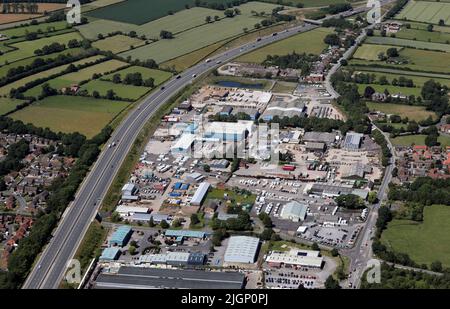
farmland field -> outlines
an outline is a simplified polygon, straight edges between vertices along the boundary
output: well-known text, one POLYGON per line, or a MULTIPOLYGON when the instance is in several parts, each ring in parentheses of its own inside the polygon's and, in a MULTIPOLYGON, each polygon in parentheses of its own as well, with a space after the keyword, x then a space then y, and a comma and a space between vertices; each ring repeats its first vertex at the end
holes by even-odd
MULTIPOLYGON (((391 138, 391 142, 395 145, 402 146, 411 146, 412 144, 419 145, 425 145, 425 141, 426 135, 422 135, 418 134, 420 135, 412 135, 400 136, 393 138, 391 138)), ((440 143, 442 147, 445 147, 450 146, 450 139, 449 137, 444 135, 440 135, 438 138, 438 142, 440 143)))
POLYGON ((14 99, 0 97, 0 115, 3 115, 14 110, 15 109, 17 105, 24 103, 25 101, 14 99))
POLYGON ((353 56, 354 58, 372 61, 373 60, 378 60, 378 54, 382 52, 385 53, 390 48, 397 48, 394 46, 385 45, 369 44, 363 44, 363 45, 359 47, 353 56))
POLYGON ((134 38, 124 35, 115 35, 115 36, 104 38, 106 39, 99 40, 92 43, 92 46, 101 50, 108 51, 115 53, 123 52, 124 51, 129 50, 132 46, 137 47, 141 45, 145 44, 145 42, 138 38, 134 38))
POLYGON ((56 22, 46 23, 35 25, 30 25, 23 27, 9 28, 11 29, 4 30, 3 29, 1 33, 9 37, 9 38, 14 37, 18 37, 25 36, 27 32, 36 32, 40 30, 44 33, 46 33, 48 28, 49 27, 50 27, 55 31, 66 29, 67 25, 67 21, 58 21, 56 22))
POLYGON ((409 96, 409 95, 413 95, 417 97, 421 95, 421 88, 417 87, 402 87, 389 85, 371 84, 355 84, 358 86, 358 90, 361 95, 364 94, 364 91, 367 86, 371 86, 376 92, 383 92, 386 88, 390 94, 401 94, 409 96))
POLYGON ((447 44, 447 42, 450 42, 450 33, 442 32, 436 29, 438 27, 435 27, 433 32, 428 31, 424 30, 402 28, 400 31, 395 34, 397 38, 413 40, 415 39, 418 41, 426 41, 430 40, 430 42, 447 44))
POLYGON ((129 102, 113 101, 74 96, 52 96, 36 102, 25 108, 10 115, 14 120, 20 120, 26 123, 31 123, 39 127, 47 127, 56 132, 60 131, 68 133, 77 131, 85 135, 89 138, 97 134, 117 115, 130 104, 129 102))
POLYGON ((136 100, 151 90, 151 88, 129 85, 119 84, 115 84, 111 82, 107 81, 99 80, 92 80, 81 87, 82 90, 87 90, 90 95, 92 95, 93 91, 98 91, 101 96, 105 96, 108 90, 113 90, 116 95, 121 98, 126 99, 136 100))
POLYGON ((64 34, 50 37, 42 38, 37 40, 29 41, 24 41, 10 45, 18 49, 7 53, 6 53, 0 57, 0 63, 3 64, 6 62, 10 63, 19 60, 29 57, 35 56, 34 51, 44 46, 52 43, 57 42, 61 44, 67 44, 70 40, 74 39, 79 40, 83 40, 79 33, 75 32, 72 32, 64 34))
POLYGON ((436 114, 431 111, 426 111, 424 106, 413 106, 400 104, 382 103, 371 102, 367 102, 367 107, 372 111, 378 111, 382 112, 386 114, 394 114, 399 115, 404 118, 407 117, 411 120, 419 121, 427 118, 431 116, 436 119, 436 114))
MULTIPOLYGON (((8 95, 11 89, 20 87, 25 85, 30 82, 40 78, 44 78, 49 76, 63 72, 70 64, 66 64, 51 69, 46 71, 41 72, 27 77, 6 85, 0 88, 0 95, 8 95)), ((75 65, 79 65, 94 61, 102 58, 104 56, 93 56, 72 63, 75 65)), ((41 89, 39 85, 39 94, 41 89)))
POLYGON ((285 55, 294 51, 298 53, 305 53, 320 54, 327 46, 323 41, 325 36, 334 30, 327 28, 319 28, 303 33, 299 34, 267 46, 254 51, 237 58, 237 61, 246 62, 260 63, 264 61, 268 55, 285 55))
MULTIPOLYGON (((419 77, 417 78, 436 79, 447 80, 450 76, 450 75, 436 73, 422 72, 417 72, 399 69, 393 68, 384 68, 366 66, 358 65, 354 64, 353 59, 349 67, 356 70, 376 72, 380 74, 385 74, 385 73, 393 75, 405 75, 411 78, 419 77)), ((371 63, 366 62, 362 62, 367 65, 371 63)))
MULTIPOLYGON (((420 49, 424 49, 441 51, 450 52, 450 44, 434 43, 432 42, 418 41, 406 39, 387 37, 368 37, 365 42, 371 44, 382 44, 399 46, 408 47, 412 47, 420 49)), ((376 59, 366 59, 369 60, 378 60, 376 59)))
POLYGON ((439 20, 441 19, 445 21, 446 25, 450 25, 450 3, 437 2, 421 1, 410 1, 404 8, 395 18, 398 19, 402 19, 414 21, 424 22, 438 24, 439 20))
MULTIPOLYGON (((51 80, 47 82, 50 86, 58 90, 64 87, 67 87, 73 84, 77 84, 83 81, 91 79, 94 73, 101 74, 108 73, 112 71, 116 70, 129 64, 114 59, 99 63, 95 65, 87 67, 76 72, 66 74, 51 80)), ((32 88, 25 92, 25 96, 36 96, 41 93, 42 85, 37 86, 32 88)), ((92 60, 96 60, 95 58, 92 60)))
POLYGON ((442 205, 434 205, 424 207, 424 221, 420 223, 408 220, 397 220, 395 219, 388 224, 388 228, 382 233, 382 242, 390 248, 394 249, 397 252, 407 253, 413 260, 419 264, 424 263, 430 265, 433 261, 440 260, 444 267, 450 267, 450 207, 442 205))
POLYGON ((103 80, 112 80, 113 75, 116 74, 120 74, 122 78, 125 77, 126 74, 131 73, 141 73, 142 75, 143 80, 145 80, 149 78, 153 78, 155 86, 156 86, 164 82, 172 76, 173 75, 169 72, 142 67, 136 66, 132 66, 122 70, 106 75, 101 78, 103 80))
POLYGON ((433 77, 419 76, 415 76, 405 71, 399 71, 401 72, 395 74, 382 72, 378 72, 374 70, 371 67, 371 71, 367 71, 362 69, 358 69, 357 72, 360 72, 366 74, 374 74, 378 80, 380 76, 385 76, 389 82, 390 84, 394 78, 398 80, 399 77, 402 77, 407 78, 413 80, 413 81, 417 88, 423 86, 423 84, 431 79, 442 84, 442 85, 446 85, 450 88, 450 79, 446 79, 433 77))

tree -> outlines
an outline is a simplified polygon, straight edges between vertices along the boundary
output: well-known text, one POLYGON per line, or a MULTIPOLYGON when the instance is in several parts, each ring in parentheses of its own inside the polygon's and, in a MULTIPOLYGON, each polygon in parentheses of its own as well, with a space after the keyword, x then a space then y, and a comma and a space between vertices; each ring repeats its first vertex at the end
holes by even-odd
POLYGON ((267 213, 263 212, 261 212, 258 216, 259 218, 263 223, 266 228, 269 228, 273 226, 272 221, 270 217, 267 213))
POLYGON ((432 32, 433 32, 433 30, 434 26, 431 24, 430 23, 427 27, 427 31, 432 32))
POLYGON ((398 175, 398 168, 396 167, 394 167, 392 171, 392 177, 397 177, 398 175))
POLYGON ((122 82, 121 77, 122 76, 118 73, 117 73, 113 75, 112 80, 113 83, 118 84, 122 82))
POLYGON ((211 170, 210 166, 208 164, 204 164, 203 166, 203 170, 206 172, 210 172, 211 170))
POLYGON ((162 220, 160 223, 161 228, 166 229, 170 227, 170 225, 166 222, 168 221, 162 220))
POLYGON ((320 249, 319 245, 315 242, 311 245, 311 249, 315 251, 320 251, 320 249))
POLYGON ((200 218, 199 220, 198 214, 194 213, 193 213, 190 218, 190 225, 193 226, 198 225, 196 224, 200 223, 200 218))
POLYGON ((445 21, 442 19, 440 19, 438 25, 441 26, 445 26, 445 21))
POLYGON ((206 16, 205 18, 205 22, 208 23, 210 23, 212 20, 211 16, 206 16))
POLYGON ((337 257, 339 254, 338 250, 335 248, 334 247, 331 251, 331 255, 334 257, 337 257))
POLYGON ((128 249, 128 251, 131 255, 135 255, 137 253, 136 251, 136 247, 131 245, 130 245, 128 249))
POLYGON ((437 272, 442 272, 443 269, 442 264, 440 261, 435 261, 431 263, 430 268, 432 271, 437 272))
POLYGON ((399 56, 397 48, 390 48, 388 49, 387 49, 386 53, 388 57, 397 57, 399 56))
POLYGON ((336 280, 330 275, 326 280, 325 283, 325 288, 328 289, 341 289, 341 288, 338 281, 336 280))
POLYGON ((161 30, 160 34, 160 38, 163 39, 173 39, 174 36, 173 36, 172 32, 164 30, 161 30))
POLYGON ((338 35, 333 33, 332 34, 328 34, 324 39, 324 43, 325 43, 329 45, 337 46, 340 45, 340 39, 338 35))
POLYGON ((155 225, 153 218, 153 216, 151 216, 149 222, 149 227, 154 227, 155 225))
POLYGON ((100 93, 96 90, 95 89, 92 93, 92 96, 95 98, 100 98, 100 93))
POLYGON ((0 191, 5 191, 7 188, 6 184, 3 177, 0 179, 0 191))
POLYGON ((341 195, 335 198, 335 200, 338 206, 343 207, 349 209, 356 209, 363 208, 365 207, 364 202, 359 196, 352 194, 347 194, 345 195, 341 195))
POLYGON ((225 17, 230 18, 234 17, 235 13, 235 11, 231 9, 228 9, 224 11, 224 13, 225 17))
POLYGON ((372 204, 375 204, 378 200, 377 196, 377 192, 375 191, 371 191, 368 196, 368 202, 372 204))
POLYGON ((180 219, 176 218, 178 219, 173 220, 172 225, 173 228, 177 228, 181 226, 181 222, 180 219))
POLYGON ((375 89, 373 87, 369 86, 368 85, 365 89, 364 93, 364 97, 369 99, 369 97, 370 99, 375 92, 375 89))
POLYGON ((119 213, 115 211, 114 211, 111 216, 111 221, 115 223, 116 223, 121 221, 121 217, 119 213))
POLYGON ((271 239, 273 234, 274 234, 274 232, 272 228, 267 228, 261 233, 260 238, 262 240, 269 240, 271 239))
POLYGON ((106 94, 106 98, 110 100, 114 100, 116 96, 115 92, 111 89, 109 90, 108 90, 106 94))

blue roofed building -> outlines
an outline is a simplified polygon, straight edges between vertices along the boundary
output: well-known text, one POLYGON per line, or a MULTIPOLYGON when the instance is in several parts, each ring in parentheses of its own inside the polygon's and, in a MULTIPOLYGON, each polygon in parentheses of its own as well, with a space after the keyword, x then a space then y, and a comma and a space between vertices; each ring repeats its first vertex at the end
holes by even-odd
POLYGON ((165 233, 165 237, 169 238, 190 239, 196 238, 199 239, 204 239, 206 238, 208 234, 207 233, 203 231, 185 230, 167 230, 165 233))
POLYGON ((99 259, 101 261, 110 261, 117 260, 119 257, 121 253, 120 249, 117 247, 109 247, 104 249, 99 259))
POLYGON ((111 237, 108 242, 109 246, 120 246, 122 247, 126 245, 132 234, 132 230, 131 227, 127 226, 120 226, 111 236, 111 237))

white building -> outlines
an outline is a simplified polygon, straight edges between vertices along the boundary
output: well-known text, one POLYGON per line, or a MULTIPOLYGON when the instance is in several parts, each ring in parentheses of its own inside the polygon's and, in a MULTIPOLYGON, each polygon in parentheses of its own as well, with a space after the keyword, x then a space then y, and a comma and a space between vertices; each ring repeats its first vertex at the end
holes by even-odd
POLYGON ((259 239, 254 237, 244 236, 230 236, 228 244, 224 257, 224 263, 254 263, 256 258, 259 247, 259 239))
POLYGON ((306 217, 307 213, 307 208, 308 208, 307 204, 300 203, 296 201, 292 201, 284 205, 283 209, 281 211, 280 216, 282 219, 291 220, 295 222, 304 221, 306 217))
POLYGON ((321 268, 323 263, 323 257, 319 256, 319 251, 293 249, 286 252, 272 251, 266 256, 265 261, 272 267, 290 266, 289 267, 295 266, 306 267, 321 268))

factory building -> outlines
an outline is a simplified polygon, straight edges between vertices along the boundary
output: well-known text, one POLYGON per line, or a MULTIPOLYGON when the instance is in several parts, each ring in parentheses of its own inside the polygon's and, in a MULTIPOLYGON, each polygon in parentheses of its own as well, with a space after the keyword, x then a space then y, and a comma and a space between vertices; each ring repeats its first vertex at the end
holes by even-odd
POLYGON ((194 194, 190 203, 194 206, 200 206, 205 197, 206 196, 210 186, 210 184, 206 182, 202 182, 204 183, 201 183, 194 194))
POLYGON ((231 236, 229 239, 227 248, 225 252, 224 258, 224 262, 232 264, 235 263, 241 264, 242 263, 254 263, 256 259, 259 247, 259 239, 254 237, 244 236, 231 236))
POLYGON ((135 185, 131 183, 126 183, 122 188, 122 200, 129 200, 133 201, 138 199, 139 198, 136 194, 138 193, 138 189, 135 185))
POLYGON ((253 123, 252 121, 238 121, 237 123, 221 122, 212 122, 207 125, 204 133, 203 138, 216 140, 223 141, 241 141, 245 139, 247 135, 251 130, 253 123))
POLYGON ((362 141, 363 137, 363 134, 351 132, 350 132, 346 134, 344 142, 343 148, 349 150, 358 150, 361 146, 362 141))
POLYGON ((118 246, 122 247, 126 245, 132 234, 132 230, 131 227, 127 226, 120 226, 111 236, 111 237, 108 242, 109 247, 110 246, 118 246))
POLYGON ((103 250, 101 255, 99 258, 100 261, 113 261, 118 259, 121 253, 120 249, 116 247, 108 247, 103 250))
POLYGON ((278 100, 274 100, 274 102, 269 105, 263 113, 262 118, 266 121, 271 121, 274 117, 278 116, 279 118, 296 116, 303 117, 305 116, 305 104, 297 100, 290 101, 278 100))
POLYGON ((342 195, 352 194, 357 195, 366 200, 369 192, 370 191, 362 189, 357 189, 350 187, 345 187, 336 185, 332 185, 319 183, 315 183, 310 186, 305 187, 305 194, 309 193, 311 195, 331 197, 336 197, 342 195))
POLYGON ((307 250, 291 249, 290 251, 284 252, 276 251, 272 251, 266 256, 265 260, 270 267, 302 267, 321 268, 323 264, 323 257, 319 256, 320 252, 318 251, 307 250))
POLYGON ((207 255, 203 253, 199 252, 190 253, 188 252, 166 252, 168 253, 153 254, 141 255, 139 258, 139 264, 148 264, 155 265, 162 264, 176 266, 199 266, 204 265, 207 259, 207 255))
POLYGON ((328 145, 329 145, 335 142, 340 137, 336 134, 338 133, 317 132, 306 132, 303 137, 303 141, 306 142, 322 142, 328 145))
POLYGON ((147 207, 137 206, 130 206, 124 205, 120 205, 118 206, 117 206, 115 211, 122 217, 126 217, 133 216, 137 214, 148 214, 149 210, 147 207))
POLYGON ((286 204, 285 204, 281 211, 280 216, 282 219, 291 220, 295 222, 304 221, 306 218, 308 205, 306 204, 300 203, 296 201, 292 201, 286 204))

